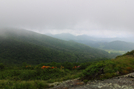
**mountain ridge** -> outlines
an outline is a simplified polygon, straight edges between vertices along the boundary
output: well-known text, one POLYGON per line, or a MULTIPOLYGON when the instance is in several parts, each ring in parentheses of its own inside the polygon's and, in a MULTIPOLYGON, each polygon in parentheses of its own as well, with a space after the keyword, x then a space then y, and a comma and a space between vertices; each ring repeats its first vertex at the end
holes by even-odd
POLYGON ((24 30, 12 30, 8 31, 9 30, 5 31, 4 36, 0 36, 0 47, 1 51, 0 54, 0 58, 2 62, 14 63, 18 63, 26 62, 30 63, 37 64, 44 62, 67 62, 65 61, 74 62, 79 62, 94 61, 100 59, 105 59, 110 58, 110 54, 102 50, 96 49, 97 48, 92 48, 88 46, 74 42, 70 41, 65 41, 61 40, 51 37, 41 34, 30 31, 24 30))
POLYGON ((129 40, 131 39, 121 38, 97 38, 89 36, 84 35, 80 35, 76 36, 72 35, 72 37, 70 37, 70 34, 66 34, 66 37, 64 37, 64 34, 66 33, 62 34, 50 35, 51 36, 59 39, 66 40, 73 40, 73 41, 87 45, 91 47, 97 48, 105 50, 111 50, 118 51, 122 51, 126 52, 134 49, 134 43, 132 42, 127 42, 126 40, 130 41, 129 40))

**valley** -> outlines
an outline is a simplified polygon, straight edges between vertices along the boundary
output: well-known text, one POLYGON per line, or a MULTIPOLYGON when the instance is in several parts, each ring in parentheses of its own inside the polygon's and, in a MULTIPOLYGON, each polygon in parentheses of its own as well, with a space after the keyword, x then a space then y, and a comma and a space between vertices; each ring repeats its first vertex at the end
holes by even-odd
POLYGON ((68 41, 72 41, 84 44, 94 48, 101 49, 106 51, 110 53, 117 53, 118 55, 123 54, 134 49, 134 40, 133 42, 132 38, 99 38, 86 35, 80 35, 76 36, 68 33, 64 33, 60 34, 45 34, 50 36, 52 37, 68 41))
MULTIPOLYGON (((16 64, 21 64, 24 62, 26 62, 30 64, 38 64, 44 62, 83 62, 94 61, 98 60, 102 60, 116 57, 118 54, 109 53, 103 50, 95 48, 90 47, 90 46, 75 42, 71 41, 66 41, 55 38, 41 34, 30 31, 18 29, 19 30, 14 29, 8 30, 10 29, 3 29, 3 34, 0 35, 0 56, 1 62, 5 63, 16 64)), ((1 30, 2 32, 2 29, 1 30)))
MULTIPOLYGON (((112 49, 106 50, 110 52, 107 52, 98 48, 94 48, 87 45, 86 44, 78 43, 74 41, 68 41, 62 40, 34 32, 20 29, 18 30, 0 30, 4 33, 0 35, 0 72, 0 88, 9 89, 12 87, 12 89, 25 89, 23 88, 33 89, 33 87, 37 88, 42 89, 50 88, 55 89, 56 85, 50 85, 57 82, 61 83, 59 82, 70 80, 77 78, 79 78, 79 82, 77 82, 78 87, 76 86, 78 88, 84 84, 88 83, 92 80, 103 80, 119 76, 130 73, 134 71, 134 56, 133 58, 134 51, 130 51, 122 55, 119 55, 119 52, 122 53, 122 51, 115 52, 112 47, 112 49)), ((87 87, 91 87, 90 84, 85 86, 87 87)), ((117 43, 112 43, 114 44, 110 46, 112 46, 117 43)), ((121 48, 124 48, 125 44, 124 46, 121 48)))

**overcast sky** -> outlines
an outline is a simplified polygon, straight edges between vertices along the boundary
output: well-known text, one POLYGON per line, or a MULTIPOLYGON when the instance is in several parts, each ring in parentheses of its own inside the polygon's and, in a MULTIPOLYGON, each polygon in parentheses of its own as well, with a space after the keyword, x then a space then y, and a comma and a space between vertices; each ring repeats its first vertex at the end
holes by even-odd
POLYGON ((134 0, 0 0, 0 27, 15 27, 24 28, 42 33, 54 33, 52 34, 61 33, 70 33, 78 35, 82 34, 86 34, 91 36, 106 37, 116 37, 133 36, 134 34, 134 0))

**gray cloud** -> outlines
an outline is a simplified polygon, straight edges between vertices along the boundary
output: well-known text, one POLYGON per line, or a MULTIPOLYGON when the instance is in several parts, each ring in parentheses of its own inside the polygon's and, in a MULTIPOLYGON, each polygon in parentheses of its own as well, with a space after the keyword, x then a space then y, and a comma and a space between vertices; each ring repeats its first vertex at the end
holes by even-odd
POLYGON ((134 24, 134 7, 133 5, 134 1, 132 0, 1 0, 0 3, 0 27, 4 27, 9 26, 26 28, 44 33, 51 32, 51 33, 55 33, 70 32, 74 34, 84 34, 104 36, 122 36, 133 35, 134 30, 133 32, 134 27, 133 22, 134 24))

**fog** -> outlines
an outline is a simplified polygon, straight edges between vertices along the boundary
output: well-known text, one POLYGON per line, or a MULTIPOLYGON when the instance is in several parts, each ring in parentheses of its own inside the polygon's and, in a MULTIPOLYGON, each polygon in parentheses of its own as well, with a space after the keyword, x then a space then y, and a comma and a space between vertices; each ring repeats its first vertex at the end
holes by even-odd
POLYGON ((85 34, 90 36, 101 37, 112 37, 110 38, 117 37, 133 37, 134 33, 134 24, 133 26, 134 20, 134 4, 133 6, 134 0, 0 0, 0 28, 8 27, 8 28, 12 27, 30 30, 38 32, 43 34, 50 33, 54 34, 65 33, 70 33, 76 35, 80 35, 85 34))

